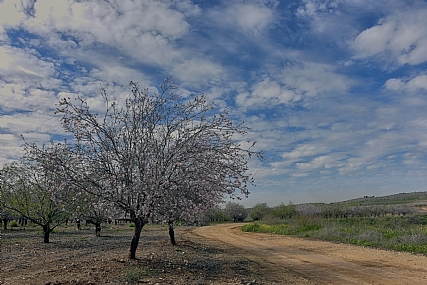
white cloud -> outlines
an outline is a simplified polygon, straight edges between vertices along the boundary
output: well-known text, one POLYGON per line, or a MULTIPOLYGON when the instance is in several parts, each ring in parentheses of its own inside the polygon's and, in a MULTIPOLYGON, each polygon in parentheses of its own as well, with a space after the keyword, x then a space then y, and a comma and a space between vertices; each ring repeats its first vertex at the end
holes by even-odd
POLYGON ((320 145, 313 145, 305 144, 300 146, 299 146, 295 149, 293 151, 282 154, 282 157, 285 158, 294 159, 298 159, 302 157, 313 156, 328 152, 330 151, 327 147, 320 145))
POLYGON ((210 12, 209 17, 211 19, 221 26, 225 26, 228 28, 232 28, 236 31, 249 36, 260 36, 271 28, 277 19, 275 9, 278 3, 272 0, 271 3, 263 4, 259 2, 247 3, 248 2, 238 3, 234 3, 222 10, 217 10, 210 12))
POLYGON ((167 38, 174 38, 179 37, 187 32, 188 26, 184 19, 183 15, 176 11, 169 8, 167 4, 163 2, 153 1, 122 1, 100 2, 76 2, 64 0, 48 1, 50 0, 39 0, 34 4, 35 16, 28 24, 41 26, 49 30, 55 29, 65 32, 79 31, 92 33, 96 41, 107 43, 116 43, 116 39, 131 39, 145 33, 156 32, 167 38))
POLYGON ((288 89, 282 85, 282 86, 277 82, 267 78, 256 83, 252 86, 250 91, 241 93, 237 95, 236 99, 236 103, 240 106, 248 107, 253 108, 264 108, 270 106, 274 106, 278 104, 288 104, 299 100, 301 96, 288 89))
POLYGON ((258 35, 262 33, 271 23, 274 19, 273 15, 273 11, 266 7, 260 7, 253 5, 245 5, 239 4, 231 7, 228 11, 230 19, 234 19, 237 25, 241 28, 244 33, 249 34, 253 34, 258 35))
POLYGON ((64 0, 51 1, 47 0, 39 0, 34 5, 34 16, 25 21, 23 25, 27 30, 44 38, 51 47, 59 48, 61 53, 69 55, 75 53, 75 49, 103 49, 99 44, 108 46, 120 51, 125 55, 141 62, 159 64, 167 67, 172 60, 179 59, 180 55, 173 46, 173 41, 181 37, 188 32, 189 26, 183 14, 170 8, 171 3, 156 1, 126 1, 76 2, 64 0))
POLYGON ((378 57, 383 60, 390 63, 396 63, 400 65, 408 64, 412 65, 416 65, 427 61, 427 16, 427 9, 407 9, 400 11, 396 11, 392 14, 379 20, 377 25, 363 31, 356 37, 352 45, 355 52, 354 59, 362 59, 372 57, 378 57))
POLYGON ((269 71, 270 76, 274 78, 265 77, 251 86, 248 90, 242 91, 236 96, 236 103, 240 106, 252 108, 262 108, 282 104, 289 105, 307 98, 325 94, 332 96, 337 94, 341 95, 356 83, 349 78, 336 72, 334 67, 330 65, 311 62, 300 63, 290 64, 278 70, 274 68, 269 71))
POLYGON ((423 90, 427 90, 427 75, 423 74, 415 77, 409 80, 403 80, 399 78, 394 78, 387 80, 384 86, 387 89, 397 91, 408 91, 413 92, 423 90))
POLYGON ((321 168, 323 168, 330 163, 335 162, 335 157, 329 155, 325 155, 323 156, 319 156, 315 158, 309 162, 305 163, 296 163, 296 167, 299 169, 304 170, 311 170, 321 168))
POLYGON ((16 48, 9 46, 4 45, 0 47, 0 73, 4 79, 21 79, 39 80, 42 78, 46 78, 53 75, 55 71, 54 63, 41 60, 38 57, 31 53, 31 50, 27 50, 16 48))
POLYGON ((0 41, 2 40, 6 41, 7 39, 4 34, 5 32, 5 28, 13 27, 18 25, 24 21, 27 15, 23 12, 31 6, 32 2, 31 0, 8 0, 0 2, 0 41))
POLYGON ((280 73, 278 79, 283 83, 291 90, 295 90, 295 93, 310 97, 331 92, 334 93, 342 93, 347 91, 354 83, 352 80, 336 72, 336 67, 330 65, 312 62, 305 62, 301 64, 292 64, 283 68, 280 73))
POLYGON ((222 77, 226 76, 226 71, 218 64, 211 61, 195 57, 197 58, 190 58, 176 63, 171 67, 171 71, 175 78, 188 83, 195 84, 206 82, 217 83, 222 77))
MULTIPOLYGON (((324 1, 312 0, 303 0, 300 7, 296 11, 296 16, 303 19, 309 20, 311 23, 311 29, 316 32, 321 33, 327 33, 333 30, 339 29, 348 23, 339 18, 340 12, 338 8, 339 1, 331 0, 324 1)), ((329 34, 329 36, 336 36, 333 34, 329 34)))

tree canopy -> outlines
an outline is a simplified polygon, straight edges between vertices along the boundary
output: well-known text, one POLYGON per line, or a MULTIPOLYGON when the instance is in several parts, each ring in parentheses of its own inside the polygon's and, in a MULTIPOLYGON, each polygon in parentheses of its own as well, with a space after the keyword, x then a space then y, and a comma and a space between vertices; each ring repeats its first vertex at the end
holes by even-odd
POLYGON ((145 89, 140 89, 137 83, 130 82, 131 93, 124 101, 112 100, 104 89, 101 94, 104 102, 104 111, 96 112, 92 110, 89 101, 80 97, 75 99, 64 98, 59 102, 56 112, 62 115, 63 129, 73 135, 73 141, 63 143, 63 155, 52 155, 34 145, 29 145, 29 154, 35 159, 43 162, 53 169, 60 169, 70 182, 82 189, 100 197, 105 203, 109 203, 128 213, 135 224, 135 233, 131 245, 131 258, 135 258, 135 253, 142 227, 149 222, 167 222, 171 220, 194 220, 199 218, 210 209, 223 200, 225 196, 236 197, 247 196, 249 192, 247 186, 254 181, 247 164, 252 155, 261 158, 261 153, 251 149, 256 142, 238 141, 248 130, 242 123, 235 124, 229 117, 226 110, 218 111, 213 104, 208 103, 204 95, 185 98, 175 93, 176 87, 168 77, 162 84, 159 92, 152 93, 145 89))

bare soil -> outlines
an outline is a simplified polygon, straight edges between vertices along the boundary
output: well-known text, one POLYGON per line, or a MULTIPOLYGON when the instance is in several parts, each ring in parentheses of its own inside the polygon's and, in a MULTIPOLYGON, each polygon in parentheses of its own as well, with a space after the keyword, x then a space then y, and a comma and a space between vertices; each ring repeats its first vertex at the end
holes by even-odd
POLYGON ((51 243, 43 244, 41 231, 36 228, 3 231, 1 243, 0 276, 0 284, 42 284, 46 285, 75 284, 241 284, 427 284, 427 257, 360 247, 265 234, 244 233, 239 230, 240 224, 228 224, 204 227, 176 227, 177 246, 172 246, 169 241, 166 227, 153 226, 144 228, 137 252, 138 260, 128 260, 128 252, 133 229, 127 224, 115 226, 105 225, 100 238, 95 237, 94 229, 86 228, 77 232, 73 226, 56 230, 51 236, 51 243))
POLYGON ((97 238, 93 229, 87 228, 77 231, 74 226, 59 229, 51 234, 51 243, 44 244, 41 230, 37 228, 2 231, 0 284, 10 285, 31 284, 55 285, 66 284, 210 284, 310 284, 297 276, 276 270, 274 265, 244 251, 224 243, 204 238, 192 233, 193 227, 176 227, 177 247, 170 244, 167 227, 155 226, 145 227, 142 232, 137 252, 137 260, 129 260, 128 255, 133 229, 126 224, 109 226, 103 228, 101 237, 97 238), (269 274, 276 271, 277 274, 269 274))

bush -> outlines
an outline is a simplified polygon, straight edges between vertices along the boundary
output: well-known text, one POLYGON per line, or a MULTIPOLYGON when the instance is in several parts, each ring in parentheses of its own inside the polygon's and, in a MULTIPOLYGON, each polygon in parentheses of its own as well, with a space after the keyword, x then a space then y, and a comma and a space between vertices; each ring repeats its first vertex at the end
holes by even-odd
POLYGON ((148 267, 138 266, 130 266, 125 268, 123 273, 126 281, 130 282, 131 283, 137 282, 143 277, 152 275, 151 274, 151 272, 149 268, 148 267))
POLYGON ((270 213, 270 209, 267 205, 266 203, 258 203, 252 208, 250 213, 249 216, 251 220, 257 221, 262 220, 264 217, 265 216, 270 213))
POLYGON ((245 232, 254 232, 263 233, 282 234, 289 234, 289 226, 284 224, 268 225, 264 224, 253 223, 242 226, 241 230, 245 232))
POLYGON ((18 223, 15 221, 11 221, 10 223, 10 227, 18 227, 18 223))

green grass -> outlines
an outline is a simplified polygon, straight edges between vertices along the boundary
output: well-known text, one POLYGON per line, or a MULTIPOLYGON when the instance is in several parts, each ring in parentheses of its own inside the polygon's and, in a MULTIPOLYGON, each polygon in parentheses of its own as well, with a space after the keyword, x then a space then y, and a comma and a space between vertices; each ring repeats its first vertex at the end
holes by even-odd
POLYGON ((151 276, 151 271, 148 267, 142 266, 128 266, 123 270, 123 274, 126 281, 130 283, 134 283, 140 281, 142 277, 147 277, 151 276))
POLYGON ((375 217, 364 218, 358 217, 333 219, 317 218, 308 219, 300 217, 281 221, 275 224, 258 223, 250 223, 243 226, 241 230, 247 232, 253 232, 290 235, 299 237, 365 246, 427 255, 427 226, 425 216, 415 215, 405 217, 401 216, 375 217))

